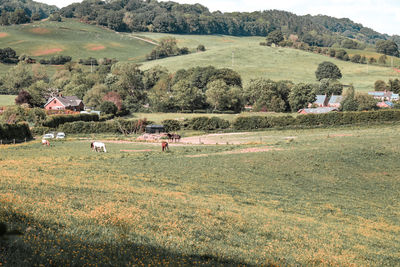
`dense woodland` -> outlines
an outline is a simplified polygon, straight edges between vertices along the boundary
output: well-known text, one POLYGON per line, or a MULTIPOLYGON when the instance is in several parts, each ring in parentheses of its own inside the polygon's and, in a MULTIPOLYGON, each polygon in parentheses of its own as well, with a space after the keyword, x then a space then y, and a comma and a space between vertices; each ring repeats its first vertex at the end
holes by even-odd
MULTIPOLYGON (((279 29, 286 35, 294 34, 299 36, 301 40, 311 45, 324 46, 331 46, 335 43, 340 43, 344 37, 354 38, 367 43, 374 43, 378 40, 387 40, 390 36, 382 34, 363 26, 348 19, 338 19, 327 16, 298 16, 290 12, 275 10, 258 11, 249 13, 245 12, 224 13, 218 12, 211 12, 205 7, 199 4, 191 5, 172 2, 159 2, 155 0, 144 1, 140 0, 124 0, 108 1, 92 0, 73 4, 61 9, 61 14, 66 17, 74 17, 89 22, 105 26, 118 31, 143 31, 188 34, 223 34, 241 36, 265 36, 275 29, 279 29)), ((394 37, 395 41, 399 39, 394 37)))
POLYGON ((32 20, 38 20, 49 17, 50 15, 58 10, 57 6, 52 6, 30 0, 23 0, 25 1, 17 0, 0 0, 0 25, 18 24, 30 22, 32 20))

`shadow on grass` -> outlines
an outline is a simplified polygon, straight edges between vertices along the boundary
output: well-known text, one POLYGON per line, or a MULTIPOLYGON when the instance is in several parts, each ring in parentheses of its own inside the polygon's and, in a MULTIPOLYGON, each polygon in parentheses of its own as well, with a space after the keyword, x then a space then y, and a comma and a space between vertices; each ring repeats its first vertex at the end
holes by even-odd
MULTIPOLYGON (((64 227, 53 223, 35 221, 31 218, 8 211, 0 210, 0 221, 5 222, 10 228, 17 229, 23 232, 23 236, 10 239, 0 239, 0 266, 197 266, 253 266, 250 264, 232 259, 221 258, 213 255, 187 255, 170 251, 160 247, 151 246, 146 244, 138 244, 131 242, 121 241, 110 242, 96 241, 96 237, 89 230, 87 236, 79 236, 60 234, 58 230, 64 227)), ((272 264, 267 264, 263 266, 277 266, 272 264)))

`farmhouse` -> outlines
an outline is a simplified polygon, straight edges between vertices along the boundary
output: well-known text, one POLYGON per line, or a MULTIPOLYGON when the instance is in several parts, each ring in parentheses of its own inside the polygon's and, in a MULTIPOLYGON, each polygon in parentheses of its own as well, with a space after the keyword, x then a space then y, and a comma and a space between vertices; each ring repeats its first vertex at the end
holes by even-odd
POLYGON ((343 96, 339 95, 332 95, 330 98, 327 106, 329 107, 340 108, 342 100, 343 100, 343 96))
POLYGON ((380 100, 383 102, 386 101, 395 101, 399 100, 399 94, 396 94, 390 91, 386 91, 386 90, 384 91, 379 91, 369 92, 367 93, 375 98, 375 99, 380 100))
POLYGON ((378 102, 377 105, 379 108, 391 108, 395 105, 391 102, 389 101, 381 101, 383 102, 378 102))
POLYGON ((313 103, 309 105, 309 107, 314 106, 321 107, 325 107, 327 106, 328 98, 326 95, 316 95, 316 99, 313 103))
POLYGON ((297 112, 299 113, 302 114, 319 114, 326 113, 334 111, 338 111, 338 108, 334 107, 321 107, 317 108, 311 108, 301 109, 297 112))
POLYGON ((78 97, 74 96, 56 96, 58 97, 53 97, 48 100, 44 107, 46 110, 66 110, 80 111, 84 110, 84 105, 82 101, 78 97))

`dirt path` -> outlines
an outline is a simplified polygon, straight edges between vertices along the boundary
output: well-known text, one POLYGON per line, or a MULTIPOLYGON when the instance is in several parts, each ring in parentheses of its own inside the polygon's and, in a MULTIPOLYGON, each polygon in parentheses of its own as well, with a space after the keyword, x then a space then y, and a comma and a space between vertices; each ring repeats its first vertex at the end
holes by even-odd
POLYGON ((159 46, 159 44, 153 41, 139 37, 131 35, 129 35, 129 37, 139 40, 149 43, 154 45, 159 46))

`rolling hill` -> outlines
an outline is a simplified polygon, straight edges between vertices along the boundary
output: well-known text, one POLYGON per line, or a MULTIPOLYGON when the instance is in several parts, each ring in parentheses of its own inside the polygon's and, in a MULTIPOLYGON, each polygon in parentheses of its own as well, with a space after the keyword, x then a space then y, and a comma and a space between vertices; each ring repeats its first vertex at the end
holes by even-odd
MULTIPOLYGON (((225 67, 231 68, 240 73, 245 84, 253 78, 262 77, 277 80, 291 80, 297 83, 302 82, 315 82, 315 71, 319 63, 327 60, 335 63, 342 70, 343 76, 342 82, 346 84, 354 84, 357 90, 365 91, 371 90, 375 81, 379 79, 386 80, 399 77, 398 73, 387 67, 362 65, 333 59, 325 56, 288 48, 273 48, 258 45, 265 38, 259 37, 238 37, 222 35, 187 35, 152 33, 117 33, 108 29, 80 22, 73 19, 67 19, 63 22, 42 21, 24 25, 0 26, 0 47, 11 47, 16 50, 18 55, 26 54, 36 59, 49 58, 54 55, 67 55, 72 57, 74 62, 82 58, 92 57, 99 59, 105 57, 142 64, 142 69, 145 70, 157 65, 166 67, 171 72, 184 68, 212 65, 219 68, 225 67), (157 43, 160 39, 169 36, 176 37, 179 47, 188 47, 193 53, 188 55, 168 58, 152 61, 146 61, 145 55, 149 53, 155 45, 151 40, 157 43), (195 48, 200 44, 205 45, 207 51, 196 53, 195 48)), ((379 57, 377 53, 366 50, 349 50, 349 54, 357 53, 379 57)), ((5 73, 12 65, 0 64, 0 73, 5 73)), ((49 73, 53 72, 58 66, 47 66, 49 73)), ((394 63, 399 64, 398 59, 396 58, 394 63)))
MULTIPOLYGON (((171 71, 175 71, 182 68, 212 65, 219 68, 226 67, 231 68, 241 74, 245 85, 252 78, 262 77, 274 80, 290 80, 297 83, 304 82, 316 82, 315 75, 315 71, 320 63, 324 61, 330 61, 337 65, 341 70, 343 75, 342 83, 347 84, 353 84, 357 90, 362 91, 372 90, 375 81, 379 79, 386 80, 394 78, 399 78, 399 74, 388 67, 365 65, 342 61, 325 56, 299 50, 288 48, 276 48, 260 46, 259 42, 264 40, 264 38, 258 37, 239 37, 215 35, 211 36, 193 35, 178 35, 147 33, 141 33, 140 35, 146 38, 157 40, 167 36, 172 36, 176 38, 180 47, 185 46, 192 48, 197 47, 198 44, 203 44, 207 48, 206 52, 193 53, 185 56, 172 57, 154 61, 144 62, 142 68, 147 69, 157 65, 165 67, 171 71)), ((366 53, 376 56, 378 54, 362 50, 352 50, 351 53, 366 53)))
POLYGON ((150 52, 154 45, 147 42, 124 35, 115 32, 104 28, 82 23, 76 20, 68 19, 63 22, 42 21, 21 25, 4 26, 0 27, 0 47, 11 47, 19 54, 26 54, 36 59, 48 58, 54 55, 64 55, 71 56, 75 62, 81 58, 95 57, 93 58, 115 58, 120 61, 125 60, 136 62, 143 61, 146 54, 150 52))

